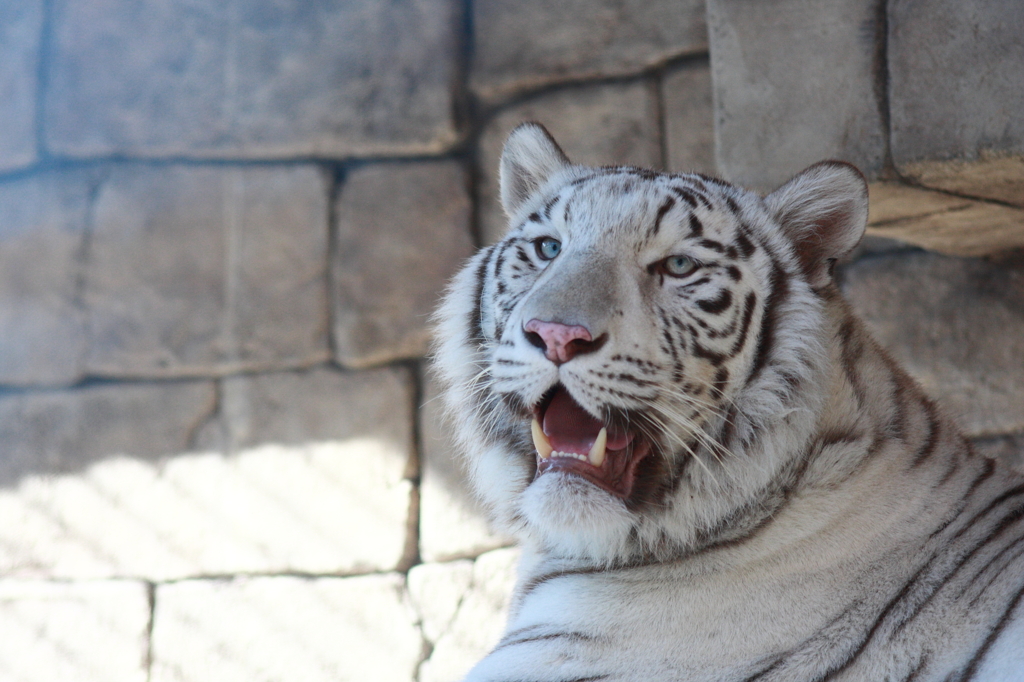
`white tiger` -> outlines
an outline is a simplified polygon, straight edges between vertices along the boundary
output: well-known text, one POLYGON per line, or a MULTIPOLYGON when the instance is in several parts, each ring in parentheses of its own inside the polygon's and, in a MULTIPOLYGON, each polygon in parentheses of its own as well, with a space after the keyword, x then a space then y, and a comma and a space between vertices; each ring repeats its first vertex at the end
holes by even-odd
POLYGON ((1024 479, 979 454, 864 330, 832 281, 832 265, 860 241, 867 218, 867 186, 856 168, 840 162, 816 163, 766 198, 711 177, 657 173, 631 167, 588 168, 572 164, 541 125, 525 123, 510 134, 500 164, 501 199, 512 225, 503 241, 479 252, 454 279, 437 317, 436 372, 476 490, 501 528, 519 538, 524 552, 505 636, 465 679, 473 682, 941 680, 1024 680, 1024 479))

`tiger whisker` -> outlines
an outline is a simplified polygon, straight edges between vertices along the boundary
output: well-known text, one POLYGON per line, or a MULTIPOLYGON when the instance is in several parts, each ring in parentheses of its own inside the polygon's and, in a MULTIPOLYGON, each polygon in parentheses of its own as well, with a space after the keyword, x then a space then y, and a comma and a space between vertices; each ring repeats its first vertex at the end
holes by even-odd
MULTIPOLYGON (((716 485, 720 484, 714 474, 703 460, 690 446, 688 442, 669 428, 663 421, 656 416, 648 414, 648 418, 656 422, 656 426, 659 428, 663 437, 667 437, 677 445, 686 451, 701 466, 716 485)), ((700 429, 693 429, 692 432, 697 439, 715 456, 716 460, 720 461, 710 444, 704 441, 700 429)), ((651 436, 645 432, 644 436, 656 442, 656 437, 651 436)))

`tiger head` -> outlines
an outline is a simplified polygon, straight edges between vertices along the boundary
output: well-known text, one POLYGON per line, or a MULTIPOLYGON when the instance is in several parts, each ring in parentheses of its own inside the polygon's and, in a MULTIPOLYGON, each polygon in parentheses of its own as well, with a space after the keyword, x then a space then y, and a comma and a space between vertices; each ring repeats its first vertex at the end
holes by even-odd
POLYGON ((657 173, 632 167, 591 168, 572 164, 543 127, 529 122, 510 133, 500 164, 501 199, 511 225, 503 240, 475 255, 453 281, 437 316, 435 370, 475 488, 500 526, 546 553, 608 564, 650 556, 670 556, 742 532, 747 510, 766 505, 807 444, 827 393, 815 379, 826 365, 825 334, 834 262, 857 245, 867 220, 866 184, 856 168, 840 162, 816 163, 767 198, 705 175, 657 173))

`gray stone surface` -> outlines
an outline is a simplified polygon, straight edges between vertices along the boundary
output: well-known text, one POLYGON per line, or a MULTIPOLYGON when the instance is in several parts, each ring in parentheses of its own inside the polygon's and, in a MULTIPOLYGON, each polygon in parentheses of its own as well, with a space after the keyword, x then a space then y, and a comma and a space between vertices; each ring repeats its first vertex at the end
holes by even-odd
MULTIPOLYGON (((35 392, 16 392, 0 395, 0 441, 3 445, 3 455, 0 459, 0 491, 17 486, 20 480, 27 477, 77 473, 108 457, 122 455, 153 459, 187 449, 199 426, 214 413, 216 406, 216 392, 214 382, 192 381, 155 383, 153 384, 98 384, 79 389, 35 392)), ((0 533, 17 533, 18 529, 4 523, 0 533)), ((33 541, 27 532, 24 542, 33 541)))
POLYGON ((222 414, 214 418, 214 388, 209 383, 108 386, 70 393, 6 399, 0 403, 0 438, 9 443, 27 422, 36 441, 13 441, 22 448, 14 453, 29 464, 3 480, 0 497, 0 573, 77 579, 123 575, 161 581, 199 575, 270 573, 347 574, 396 569, 408 562, 410 544, 412 387, 407 372, 388 369, 354 375, 327 370, 231 379, 223 389, 222 414), (207 421, 230 421, 239 447, 231 453, 193 451, 190 441, 207 421), (47 461, 47 446, 57 453, 47 461))
POLYGON ((661 90, 664 106, 665 146, 667 155, 666 164, 668 170, 675 172, 699 172, 717 176, 714 143, 714 116, 710 67, 704 60, 685 64, 669 71, 662 79, 661 90))
POLYGON ((0 4, 0 172, 29 165, 37 159, 36 138, 37 78, 40 55, 43 18, 43 0, 7 0, 0 4))
POLYGON ((519 554, 517 549, 500 549, 480 556, 473 564, 468 583, 465 563, 423 565, 410 570, 409 581, 410 594, 422 617, 424 633, 432 648, 429 655, 420 668, 419 682, 448 682, 461 679, 500 639, 506 624, 519 554))
POLYGON ((300 680, 304 682, 413 682, 423 643, 415 624, 416 616, 404 592, 402 575, 388 574, 345 579, 330 578, 308 579, 282 577, 243 579, 227 581, 186 581, 157 588, 153 638, 152 682, 276 682, 282 680, 300 680))
POLYGON ((347 367, 362 367, 398 359, 423 356, 427 350, 428 322, 446 283, 472 251, 469 227, 470 205, 464 172, 455 161, 428 161, 422 162, 373 164, 354 169, 345 180, 336 207, 336 236, 333 268, 334 298, 333 302, 336 358, 347 367))
POLYGON ((507 228, 506 218, 500 205, 497 181, 499 160, 504 142, 511 130, 524 121, 537 121, 546 126, 573 162, 590 165, 630 164, 646 167, 661 168, 663 164, 659 126, 659 109, 656 85, 645 78, 623 83, 587 85, 567 88, 541 95, 507 108, 488 122, 481 135, 479 146, 478 193, 481 234, 484 243, 492 243, 501 238, 507 228))
POLYGON ((957 417, 969 436, 988 436, 1024 430, 1024 316, 1024 268, 1020 262, 999 265, 980 260, 948 257, 921 252, 868 257, 845 268, 843 291, 885 348, 925 386, 925 390, 957 417))
POLYGON ((83 172, 50 172, 0 184, 0 343, 0 384, 72 384, 81 376, 87 341, 85 318, 79 299, 79 286, 83 271, 82 257, 88 231, 89 197, 96 179, 83 172))
MULTIPOLYGON (((145 496, 148 492, 132 474, 137 470, 154 471, 160 458, 187 448, 195 430, 215 409, 215 389, 211 381, 130 386, 102 385, 78 390, 8 395, 0 399, 0 442, 5 443, 0 476, 0 575, 37 577, 102 577, 132 573, 124 570, 124 554, 159 565, 166 553, 152 552, 153 543, 136 541, 148 532, 147 522, 126 511, 107 481, 114 477, 122 493, 145 496)), ((147 500, 165 527, 186 522, 169 507, 161 507, 163 497, 147 500)))
POLYGON ((358 438, 373 438, 386 442, 389 448, 408 455, 412 452, 413 392, 412 378, 406 368, 393 368, 353 372, 321 367, 315 369, 229 377, 222 382, 220 419, 228 436, 227 449, 231 451, 267 444, 297 445, 301 443, 358 438))
POLYGON ((420 497, 420 555, 424 561, 445 561, 455 558, 475 556, 494 548, 510 544, 510 540, 491 531, 482 505, 471 491, 461 459, 442 415, 442 407, 436 384, 428 379, 424 392, 420 430, 422 442, 420 497))
POLYGON ((418 614, 423 634, 432 645, 448 631, 464 597, 473 585, 474 561, 466 559, 444 563, 422 563, 411 568, 408 574, 408 587, 412 602, 418 614))
POLYGON ((703 0, 668 1, 622 0, 490 0, 473 3, 473 57, 470 82, 475 92, 485 99, 492 100, 532 87, 565 80, 629 74, 677 55, 701 52, 708 49, 703 0))
MULTIPOLYGON (((1024 154, 1024 62, 1024 7, 1016 0, 990 0, 986 1, 938 0, 930 3, 925 14, 916 3, 900 0, 888 4, 889 40, 888 56, 893 160, 901 171, 910 175, 928 177, 928 167, 915 166, 914 161, 954 159, 983 160, 986 152, 1024 154)), ((977 178, 968 178, 965 187, 974 195, 1001 198, 1009 189, 1018 202, 1024 202, 1024 182, 1019 158, 1003 175, 1012 187, 1001 186, 997 178, 990 178, 991 186, 987 191, 977 178)))
POLYGON ((209 375, 231 371, 311 364, 328 358, 327 327, 327 179, 316 167, 218 167, 126 165, 116 167, 97 195, 84 298, 90 317, 91 338, 87 365, 89 372, 106 376, 158 376, 209 375))
POLYGON ((728 179, 763 190, 774 188, 810 164, 829 157, 850 161, 870 176, 881 170, 884 154, 884 132, 873 75, 878 65, 880 23, 875 0, 769 0, 761 2, 742 0, 707 0, 712 76, 714 85, 718 167, 728 179))
POLYGON ((309 4, 300 0, 215 3, 198 0, 187 2, 116 0, 98 4, 57 0, 53 12, 53 55, 48 73, 45 130, 46 142, 53 151, 74 156, 112 154, 263 158, 303 155, 329 156, 436 152, 455 141, 453 94, 461 3, 451 0, 413 0, 402 3, 334 0, 309 4))
POLYGON ((124 581, 89 582, 73 584, 32 581, 1 580, 0 588, 0 679, 23 682, 50 682, 72 680, 79 682, 147 682, 146 661, 150 612, 147 588, 143 583, 124 581))

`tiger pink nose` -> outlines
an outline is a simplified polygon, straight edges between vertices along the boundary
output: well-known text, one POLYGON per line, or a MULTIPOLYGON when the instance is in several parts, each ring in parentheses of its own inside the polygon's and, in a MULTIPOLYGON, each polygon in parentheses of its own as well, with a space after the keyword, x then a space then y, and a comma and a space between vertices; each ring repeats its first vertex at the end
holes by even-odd
POLYGON ((588 351, 591 345, 592 337, 587 328, 579 325, 567 325, 555 322, 550 322, 532 319, 523 327, 530 342, 544 350, 547 358, 551 361, 560 364, 567 362, 579 353, 588 351))

